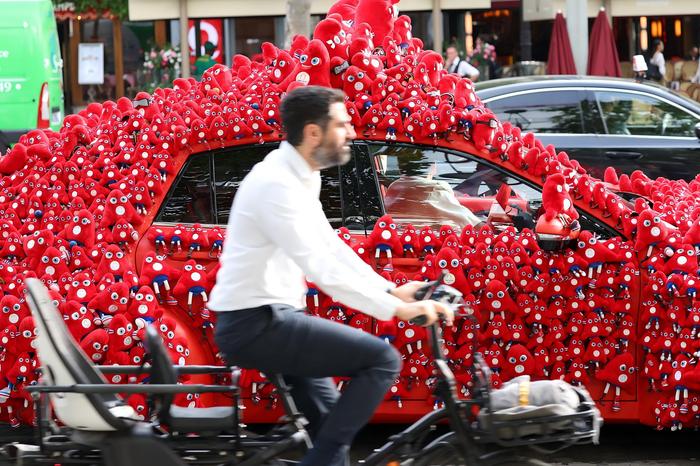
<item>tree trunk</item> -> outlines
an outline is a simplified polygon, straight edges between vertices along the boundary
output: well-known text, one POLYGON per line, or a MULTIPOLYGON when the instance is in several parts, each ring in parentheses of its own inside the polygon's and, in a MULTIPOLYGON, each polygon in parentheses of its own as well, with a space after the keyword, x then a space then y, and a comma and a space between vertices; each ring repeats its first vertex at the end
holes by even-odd
POLYGON ((290 47, 293 35, 301 34, 309 36, 311 31, 311 21, 310 14, 311 0, 286 0, 285 42, 286 49, 290 47))

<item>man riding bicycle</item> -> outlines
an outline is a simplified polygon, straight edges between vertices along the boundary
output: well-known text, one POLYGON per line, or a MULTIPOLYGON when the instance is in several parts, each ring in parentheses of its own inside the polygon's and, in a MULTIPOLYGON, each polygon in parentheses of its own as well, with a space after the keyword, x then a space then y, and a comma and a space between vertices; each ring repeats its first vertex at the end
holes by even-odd
POLYGON ((454 316, 450 308, 436 301, 415 301, 413 296, 423 283, 411 282, 399 287, 381 277, 365 263, 337 236, 324 215, 319 198, 321 179, 319 170, 346 163, 350 158, 350 143, 355 134, 340 91, 322 87, 308 86, 293 90, 282 100, 280 114, 288 139, 254 167, 241 183, 232 206, 219 272, 208 307, 218 313, 215 338, 228 363, 269 373, 280 373, 291 387, 292 396, 310 422, 309 430, 315 445, 302 460, 301 465, 335 466, 347 464, 349 447, 355 435, 368 421, 402 367, 399 353, 381 339, 352 327, 306 314, 303 309, 306 277, 335 300, 382 320, 399 319, 407 321, 423 314, 430 325, 442 314, 450 325, 454 316), (340 396, 331 376, 351 377, 351 381, 340 396))

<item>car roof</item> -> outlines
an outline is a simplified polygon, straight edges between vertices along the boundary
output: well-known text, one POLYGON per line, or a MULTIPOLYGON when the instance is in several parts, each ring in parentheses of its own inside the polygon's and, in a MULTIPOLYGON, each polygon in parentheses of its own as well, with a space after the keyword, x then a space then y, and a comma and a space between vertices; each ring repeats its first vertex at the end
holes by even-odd
POLYGON ((540 75, 536 76, 526 76, 498 79, 475 83, 475 90, 480 99, 485 100, 498 96, 519 91, 538 89, 553 88, 582 87, 580 86, 642 91, 662 96, 675 101, 683 106, 693 108, 695 112, 700 112, 700 104, 671 91, 665 87, 650 81, 637 82, 633 79, 574 75, 540 75))

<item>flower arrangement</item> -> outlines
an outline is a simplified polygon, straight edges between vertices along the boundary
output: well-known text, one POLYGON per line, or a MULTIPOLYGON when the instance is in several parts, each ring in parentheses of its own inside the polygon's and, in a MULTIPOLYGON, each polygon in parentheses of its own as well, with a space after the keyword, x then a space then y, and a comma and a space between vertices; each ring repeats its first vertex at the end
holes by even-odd
POLYGON ((496 51, 495 46, 486 42, 479 42, 475 47, 472 53, 469 58, 470 63, 477 68, 483 66, 488 65, 496 60, 496 51))
POLYGON ((174 79, 178 78, 180 74, 182 60, 179 47, 175 46, 167 45, 162 48, 152 48, 144 54, 144 60, 142 70, 142 83, 141 87, 148 92, 152 92, 156 87, 165 87, 170 85, 174 79))

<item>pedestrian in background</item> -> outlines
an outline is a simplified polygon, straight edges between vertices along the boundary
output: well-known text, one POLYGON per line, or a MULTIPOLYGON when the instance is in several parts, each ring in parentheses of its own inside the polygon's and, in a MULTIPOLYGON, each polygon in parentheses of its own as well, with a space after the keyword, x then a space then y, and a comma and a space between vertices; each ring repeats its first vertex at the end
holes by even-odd
POLYGON ((205 71, 217 63, 212 57, 216 47, 211 41, 205 41, 204 46, 205 54, 200 56, 196 59, 194 64, 195 70, 194 74, 197 80, 201 80, 201 78, 204 72, 205 71))
POLYGON ((448 72, 457 74, 462 77, 466 77, 475 82, 479 77, 479 70, 460 57, 459 53, 456 46, 451 45, 446 48, 446 67, 448 72))
POLYGON ((659 39, 655 39, 652 43, 652 54, 649 63, 647 74, 648 78, 658 82, 663 83, 666 74, 665 59, 663 54, 664 48, 664 43, 659 39))

